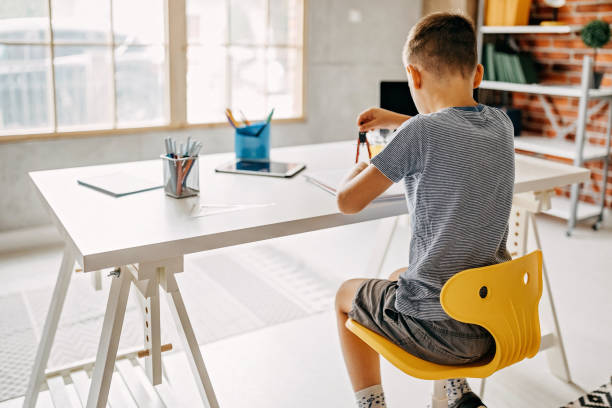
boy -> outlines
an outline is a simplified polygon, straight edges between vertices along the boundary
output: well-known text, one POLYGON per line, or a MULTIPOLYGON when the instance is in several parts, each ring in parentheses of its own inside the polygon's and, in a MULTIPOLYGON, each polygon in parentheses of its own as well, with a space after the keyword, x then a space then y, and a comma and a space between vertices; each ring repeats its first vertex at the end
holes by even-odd
MULTIPOLYGON (((464 364, 489 357, 494 350, 494 339, 483 327, 455 321, 443 311, 439 300, 440 291, 447 280, 460 271, 510 260, 506 245, 514 179, 513 125, 501 110, 478 104, 472 97, 472 90, 480 85, 484 69, 477 61, 475 31, 472 23, 460 15, 448 13, 436 13, 422 18, 411 31, 403 50, 403 58, 411 93, 420 114, 412 118, 377 108, 368 109, 358 117, 359 131, 398 128, 395 138, 368 164, 358 163, 339 188, 336 204, 343 213, 357 213, 395 182, 404 182, 412 232, 408 266, 393 273, 389 279, 354 279, 344 282, 338 291, 336 301, 339 335, 346 365, 360 408, 385 406, 381 382, 378 355, 343 325, 349 317, 384 336, 412 354, 439 364, 464 364)), ((450 408, 484 407, 481 401, 470 389, 465 379, 452 379, 445 382, 450 408)))

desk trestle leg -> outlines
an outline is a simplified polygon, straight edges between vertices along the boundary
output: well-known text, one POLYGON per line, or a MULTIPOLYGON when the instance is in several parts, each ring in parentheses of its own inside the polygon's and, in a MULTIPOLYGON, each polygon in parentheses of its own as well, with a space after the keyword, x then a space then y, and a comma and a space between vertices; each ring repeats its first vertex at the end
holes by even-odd
POLYGON ((145 357, 145 370, 153 385, 159 385, 162 381, 161 343, 160 322, 160 310, 159 285, 154 285, 155 295, 145 298, 145 349, 149 351, 149 355, 145 357))
POLYGON ((43 381, 47 364, 54 339, 57 329, 59 320, 74 267, 74 256, 66 246, 61 265, 49 308, 40 340, 25 397, 23 405, 24 408, 31 408, 35 407, 40 387, 43 381))
POLYGON ((382 268, 390 248, 394 233, 397 227, 399 216, 379 220, 377 230, 375 235, 374 244, 365 272, 369 276, 373 276, 377 278, 386 278, 386 276, 382 276, 383 271, 382 268))
POLYGON ((162 374, 160 320, 159 285, 167 292, 170 307, 202 399, 211 408, 218 408, 218 403, 190 322, 174 275, 183 271, 183 257, 175 258, 121 267, 113 280, 110 293, 97 355, 87 402, 87 408, 100 408, 106 406, 113 371, 130 288, 132 282, 144 298, 144 310, 145 370, 152 384, 157 385, 162 384, 162 374))
POLYGON ((153 385, 160 385, 162 380, 161 342, 160 323, 159 276, 158 265, 151 263, 142 263, 137 267, 130 265, 128 268, 135 285, 144 299, 143 305, 144 321, 144 337, 145 351, 149 353, 145 358, 145 371, 150 380, 153 385))
MULTIPOLYGON (((525 255, 527 251, 527 236, 530 223, 536 248, 542 250, 535 215, 539 212, 550 208, 550 196, 554 194, 550 191, 518 194, 514 198, 514 203, 510 220, 510 230, 508 242, 508 250, 514 258, 525 255)), ((567 359, 563 343, 553 298, 548 274, 545 263, 543 261, 543 277, 546 295, 545 308, 546 312, 542 313, 552 332, 542 336, 541 351, 545 350, 551 372, 559 378, 571 384, 571 378, 567 359)))
MULTIPOLYGON (((551 204, 550 199, 552 191, 515 194, 509 221, 509 230, 507 248, 513 258, 524 256, 527 252, 529 224, 533 232, 536 248, 542 250, 535 217, 538 212, 549 209, 551 204)), ((559 378, 572 384, 568 364, 562 339, 555 308, 547 271, 543 262, 543 278, 545 285, 548 310, 540 315, 546 316, 552 327, 551 333, 544 334, 541 340, 540 351, 546 351, 550 371, 559 378)), ((482 379, 479 396, 483 397, 485 386, 485 379, 482 379)))
POLYGON ((192 372, 200 394, 203 401, 207 404, 208 408, 217 408, 219 407, 213 387, 206 368, 191 324, 180 292, 173 271, 166 267, 160 275, 160 283, 162 287, 167 293, 168 303, 173 317, 192 372))
POLYGON ((99 344, 90 387, 87 403, 87 408, 104 408, 106 406, 118 348, 131 282, 130 275, 124 266, 118 270, 119 275, 114 278, 112 282, 103 324, 100 342, 99 344))
MULTIPOLYGON (((547 357, 550 369, 553 374, 559 378, 569 383, 572 382, 568 363, 562 338, 559 324, 553 298, 548 274, 544 260, 542 262, 543 278, 546 289, 548 302, 549 314, 552 325, 553 342, 551 347, 547 349, 547 357)), ((538 249, 542 249, 538 231, 534 214, 530 214, 530 217, 536 245, 538 249)))

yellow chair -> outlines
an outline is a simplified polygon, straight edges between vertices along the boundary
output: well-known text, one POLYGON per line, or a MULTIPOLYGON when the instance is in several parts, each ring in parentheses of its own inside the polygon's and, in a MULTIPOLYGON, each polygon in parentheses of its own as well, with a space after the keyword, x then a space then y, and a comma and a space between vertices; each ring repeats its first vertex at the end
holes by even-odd
POLYGON ((382 336, 368 329, 351 319, 347 320, 346 327, 391 363, 410 376, 427 380, 434 380, 434 392, 432 398, 432 408, 447 408, 447 401, 444 389, 444 379, 465 377, 484 378, 503 368, 518 362, 527 357, 532 358, 538 351, 541 339, 538 306, 542 293, 542 252, 538 250, 527 255, 504 263, 462 271, 449 279, 442 289, 440 298, 442 306, 448 315, 461 322, 477 324, 488 330, 493 336, 496 346, 494 357, 489 361, 478 362, 459 366, 437 364, 423 360, 408 353, 382 336))

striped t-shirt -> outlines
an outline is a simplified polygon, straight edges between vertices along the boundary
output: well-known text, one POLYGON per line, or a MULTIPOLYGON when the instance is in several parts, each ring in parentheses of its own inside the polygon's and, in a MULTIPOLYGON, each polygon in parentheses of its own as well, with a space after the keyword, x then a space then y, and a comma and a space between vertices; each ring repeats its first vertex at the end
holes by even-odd
POLYGON ((513 126, 507 115, 498 109, 482 105, 474 107, 447 108, 431 114, 420 114, 403 123, 392 141, 370 162, 393 182, 404 181, 412 231, 408 269, 399 277, 395 309, 406 315, 426 320, 444 320, 450 318, 444 311, 440 303, 440 292, 447 280, 462 270, 494 264, 510 260, 506 247, 509 216, 513 197, 514 168, 513 126))

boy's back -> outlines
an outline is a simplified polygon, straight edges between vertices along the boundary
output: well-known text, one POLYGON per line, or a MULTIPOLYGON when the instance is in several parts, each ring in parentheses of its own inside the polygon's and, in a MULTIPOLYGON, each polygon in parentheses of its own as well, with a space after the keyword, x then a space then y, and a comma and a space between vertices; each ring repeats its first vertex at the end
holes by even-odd
POLYGON ((448 108, 430 114, 418 115, 407 121, 398 130, 396 136, 382 152, 372 159, 372 163, 394 183, 404 179, 412 231, 408 270, 400 275, 396 301, 396 309, 405 315, 428 320, 444 320, 449 318, 441 307, 439 296, 443 285, 448 279, 461 270, 507 261, 510 257, 506 249, 509 216, 513 192, 514 170, 513 127, 507 115, 500 110, 482 105, 476 107, 448 108))

